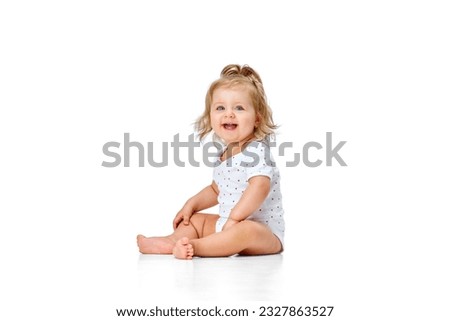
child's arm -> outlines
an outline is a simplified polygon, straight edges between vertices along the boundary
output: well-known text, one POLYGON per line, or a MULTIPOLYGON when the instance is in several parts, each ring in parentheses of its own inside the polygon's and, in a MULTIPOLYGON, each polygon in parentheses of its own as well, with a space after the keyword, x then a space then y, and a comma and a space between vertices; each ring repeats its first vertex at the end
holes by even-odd
POLYGON ((188 225, 190 217, 195 213, 205 209, 209 208, 218 204, 217 198, 218 194, 218 189, 216 184, 213 180, 213 182, 188 200, 183 207, 177 214, 173 222, 174 230, 179 225, 182 220, 185 225, 188 225))
POLYGON ((249 184, 238 202, 231 212, 228 220, 223 229, 224 230, 229 227, 243 220, 244 220, 260 207, 270 191, 270 178, 266 176, 255 176, 249 179, 249 184))

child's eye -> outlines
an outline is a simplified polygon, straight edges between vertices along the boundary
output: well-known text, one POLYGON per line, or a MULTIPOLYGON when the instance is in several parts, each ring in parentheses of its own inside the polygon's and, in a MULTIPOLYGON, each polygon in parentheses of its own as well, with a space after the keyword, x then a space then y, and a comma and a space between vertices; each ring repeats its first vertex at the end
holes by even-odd
POLYGON ((239 105, 234 108, 237 110, 244 110, 244 107, 239 105))
POLYGON ((217 106, 216 109, 217 111, 221 111, 225 110, 224 106, 217 106))

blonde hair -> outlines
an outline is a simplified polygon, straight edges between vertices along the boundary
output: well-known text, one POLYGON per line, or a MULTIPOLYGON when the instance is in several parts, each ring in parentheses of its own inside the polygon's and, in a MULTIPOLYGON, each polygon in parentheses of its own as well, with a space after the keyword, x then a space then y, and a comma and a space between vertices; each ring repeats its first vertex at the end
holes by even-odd
POLYGON ((206 135, 212 131, 210 116, 212 97, 214 92, 217 88, 224 87, 232 88, 238 86, 245 86, 248 90, 254 107, 260 121, 254 132, 256 139, 260 140, 265 139, 272 135, 277 127, 273 122, 271 109, 268 104, 261 78, 257 72, 247 65, 242 66, 235 64, 231 64, 224 67, 220 75, 220 78, 214 81, 210 86, 205 99, 205 110, 195 123, 195 128, 201 141, 206 135))

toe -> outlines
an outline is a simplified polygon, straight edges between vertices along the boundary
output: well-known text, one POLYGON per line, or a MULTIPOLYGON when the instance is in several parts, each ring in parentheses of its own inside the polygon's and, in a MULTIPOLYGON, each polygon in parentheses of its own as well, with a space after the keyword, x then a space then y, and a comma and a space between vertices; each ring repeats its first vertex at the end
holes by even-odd
POLYGON ((136 240, 137 238, 137 244, 139 245, 141 241, 141 240, 145 238, 144 235, 138 234, 136 240))

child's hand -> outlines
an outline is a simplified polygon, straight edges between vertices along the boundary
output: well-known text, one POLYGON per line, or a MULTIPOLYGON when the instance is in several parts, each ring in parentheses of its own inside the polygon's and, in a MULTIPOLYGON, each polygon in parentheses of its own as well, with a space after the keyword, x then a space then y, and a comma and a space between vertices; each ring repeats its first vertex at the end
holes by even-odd
POLYGON ((173 226, 174 230, 176 229, 179 224, 183 221, 184 226, 189 224, 189 220, 193 213, 193 211, 184 207, 177 213, 177 214, 173 221, 173 226))
POLYGON ((222 229, 222 231, 224 231, 229 228, 238 223, 240 222, 238 221, 237 221, 231 218, 228 218, 222 229))

